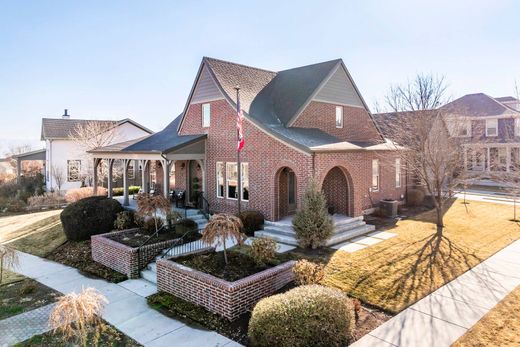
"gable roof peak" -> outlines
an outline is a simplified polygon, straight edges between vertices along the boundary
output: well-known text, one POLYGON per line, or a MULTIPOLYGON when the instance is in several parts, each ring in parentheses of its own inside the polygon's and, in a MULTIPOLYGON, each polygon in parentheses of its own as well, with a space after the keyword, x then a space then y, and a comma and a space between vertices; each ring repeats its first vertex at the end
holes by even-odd
POLYGON ((202 60, 202 63, 207 62, 211 65, 212 62, 216 62, 221 63, 228 64, 232 65, 246 68, 251 69, 267 72, 276 74, 276 72, 274 71, 247 65, 233 62, 215 58, 204 56, 202 60))

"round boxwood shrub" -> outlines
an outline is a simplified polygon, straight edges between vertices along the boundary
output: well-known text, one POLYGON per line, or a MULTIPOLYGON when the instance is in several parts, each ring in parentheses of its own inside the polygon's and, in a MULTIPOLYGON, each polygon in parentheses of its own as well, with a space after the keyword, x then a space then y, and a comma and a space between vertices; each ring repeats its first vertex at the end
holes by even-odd
POLYGON ((261 212, 257 211, 250 210, 248 211, 244 211, 240 213, 239 217, 243 223, 244 229, 244 233, 249 236, 254 236, 255 231, 261 230, 265 220, 264 216, 261 212))
POLYGON ((317 285, 309 285, 295 288, 287 292, 262 299, 254 308, 249 324, 248 335, 253 346, 289 346, 293 347, 308 346, 346 346, 351 338, 355 323, 355 315, 352 301, 340 290, 317 285))
POLYGON ((88 240, 92 235, 110 232, 114 227, 114 222, 119 212, 124 211, 121 205, 117 200, 99 196, 92 196, 70 204, 63 210, 60 216, 64 231, 68 240, 73 241, 77 241, 88 240))

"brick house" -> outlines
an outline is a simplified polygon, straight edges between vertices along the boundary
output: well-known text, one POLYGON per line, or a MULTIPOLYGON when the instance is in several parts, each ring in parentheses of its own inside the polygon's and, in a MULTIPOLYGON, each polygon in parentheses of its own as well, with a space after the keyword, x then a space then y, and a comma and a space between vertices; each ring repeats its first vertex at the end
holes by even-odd
POLYGON ((463 125, 458 127, 458 133, 452 135, 463 140, 465 150, 464 155, 465 167, 469 172, 478 173, 480 177, 490 178, 504 172, 517 171, 520 167, 520 101, 512 97, 502 97, 494 98, 482 93, 466 95, 443 106, 449 116, 462 119, 463 125))
POLYGON ((304 191, 313 176, 326 195, 332 212, 354 217, 369 211, 383 198, 403 200, 406 186, 404 171, 397 156, 386 143, 351 76, 341 59, 276 72, 205 57, 202 61, 183 111, 165 129, 142 140, 134 140, 93 151, 95 165, 104 160, 139 161, 139 169, 144 170, 142 186, 146 187, 150 163, 155 162, 162 170, 157 171, 165 195, 170 189, 186 191, 188 201, 201 191, 209 203, 211 211, 235 213, 237 209, 237 196, 241 194, 242 210, 257 210, 263 212, 267 220, 275 221, 293 213, 301 206, 304 191), (242 192, 237 191, 236 118, 236 86, 240 86, 240 99, 245 118, 244 125, 245 147, 241 153, 242 171, 242 192))

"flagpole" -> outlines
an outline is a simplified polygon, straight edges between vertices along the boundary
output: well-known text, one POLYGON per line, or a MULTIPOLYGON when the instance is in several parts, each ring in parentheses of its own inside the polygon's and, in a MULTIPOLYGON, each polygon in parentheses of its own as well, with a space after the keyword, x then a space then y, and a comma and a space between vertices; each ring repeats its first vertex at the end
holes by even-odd
MULTIPOLYGON (((241 172, 241 167, 240 150, 237 145, 237 169, 238 181, 237 185, 238 195, 237 203, 238 201, 238 215, 240 215, 241 211, 241 195, 242 191, 241 172)), ((240 112, 239 106, 240 108, 239 95, 240 88, 238 85, 236 88, 235 86, 237 101, 237 118, 240 112)), ((238 127, 237 128, 237 144, 240 140, 240 135, 238 127)))

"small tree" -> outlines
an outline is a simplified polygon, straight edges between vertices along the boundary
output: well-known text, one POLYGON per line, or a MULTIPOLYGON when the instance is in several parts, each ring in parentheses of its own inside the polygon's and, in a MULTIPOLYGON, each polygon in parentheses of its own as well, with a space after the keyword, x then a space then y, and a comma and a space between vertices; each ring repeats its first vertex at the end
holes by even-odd
POLYGON ((324 244, 327 239, 331 237, 334 229, 332 219, 328 213, 326 197, 324 193, 318 189, 317 183, 313 180, 311 180, 306 190, 304 197, 303 205, 302 209, 298 210, 292 221, 296 236, 301 247, 314 249, 324 244))
POLYGON ((53 165, 51 169, 52 178, 53 178, 58 190, 58 194, 60 191, 64 181, 65 181, 65 176, 62 168, 57 166, 55 166, 53 165))
MULTIPOLYGON (((96 332, 92 335, 97 339, 99 336, 102 322, 100 318, 104 307, 109 301, 93 288, 88 288, 83 290, 80 294, 72 293, 62 296, 52 311, 49 318, 49 325, 52 331, 61 333, 68 340, 72 340, 77 344, 87 346, 89 332, 93 327, 96 332)), ((97 341, 94 341, 94 345, 97 345, 97 341)))
POLYGON ((4 269, 6 270, 9 268, 13 269, 12 268, 17 266, 18 264, 18 254, 17 254, 15 249, 9 245, 5 244, 0 244, 0 285, 2 282, 4 269))
POLYGON ((245 238, 245 234, 241 233, 242 223, 238 217, 227 214, 216 214, 211 217, 203 232, 202 241, 208 244, 218 246, 222 245, 223 247, 225 263, 228 264, 226 240, 230 239, 236 241, 240 246, 245 238))
POLYGON ((166 215, 170 210, 170 202, 166 198, 161 195, 143 194, 139 194, 137 197, 137 209, 138 213, 144 216, 148 216, 153 218, 155 223, 155 228, 156 234, 158 231, 158 212, 161 212, 166 215))

